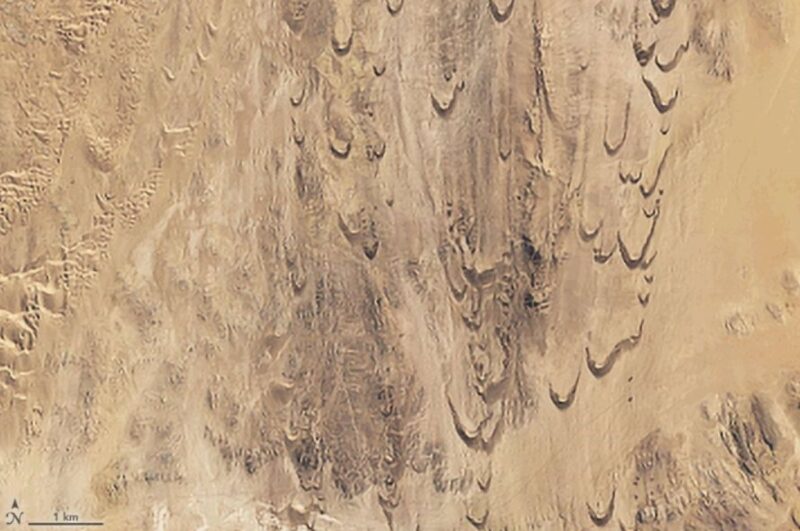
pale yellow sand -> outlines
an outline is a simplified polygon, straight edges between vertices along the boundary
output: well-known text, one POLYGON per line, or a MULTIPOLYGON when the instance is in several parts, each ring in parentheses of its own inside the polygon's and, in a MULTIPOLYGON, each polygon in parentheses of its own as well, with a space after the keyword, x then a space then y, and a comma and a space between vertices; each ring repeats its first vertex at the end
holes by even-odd
POLYGON ((0 508, 28 522, 75 516, 121 530, 380 529, 800 529, 800 32, 798 6, 789 0, 436 0, 273 0, 265 1, 51 0, 0 4, 0 508))

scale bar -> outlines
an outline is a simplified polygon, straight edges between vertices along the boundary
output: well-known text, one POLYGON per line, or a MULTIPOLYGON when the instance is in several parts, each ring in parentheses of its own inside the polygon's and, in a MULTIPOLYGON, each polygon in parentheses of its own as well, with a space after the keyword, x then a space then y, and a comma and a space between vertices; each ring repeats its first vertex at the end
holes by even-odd
POLYGON ((102 522, 73 522, 29 522, 28 525, 31 526, 70 526, 74 527, 87 526, 102 526, 105 524, 102 522))

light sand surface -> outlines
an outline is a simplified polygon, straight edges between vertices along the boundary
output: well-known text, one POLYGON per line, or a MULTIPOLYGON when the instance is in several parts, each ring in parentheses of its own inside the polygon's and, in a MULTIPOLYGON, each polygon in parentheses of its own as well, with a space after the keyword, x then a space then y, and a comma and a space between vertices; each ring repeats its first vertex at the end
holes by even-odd
POLYGON ((800 529, 800 6, 790 0, 11 0, 0 3, 0 513, 4 522, 81 518, 113 530, 634 529, 800 529))

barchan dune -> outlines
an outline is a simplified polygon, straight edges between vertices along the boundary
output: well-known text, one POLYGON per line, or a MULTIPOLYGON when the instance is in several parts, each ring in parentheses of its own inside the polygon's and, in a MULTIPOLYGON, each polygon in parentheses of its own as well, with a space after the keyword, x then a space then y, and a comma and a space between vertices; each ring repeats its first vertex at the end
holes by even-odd
POLYGON ((0 3, 0 513, 5 524, 100 522, 109 530, 365 530, 800 529, 800 5, 790 0, 10 0, 0 3))

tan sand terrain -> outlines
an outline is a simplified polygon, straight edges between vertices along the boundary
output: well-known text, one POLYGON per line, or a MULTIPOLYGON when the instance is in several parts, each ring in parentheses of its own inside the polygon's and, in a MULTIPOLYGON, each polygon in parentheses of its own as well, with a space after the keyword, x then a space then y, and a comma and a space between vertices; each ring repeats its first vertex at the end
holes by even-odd
POLYGON ((455 529, 800 530, 800 3, 785 0, 5 0, 0 3, 0 516, 5 530, 40 521, 95 521, 110 530, 448 530, 455 529))

